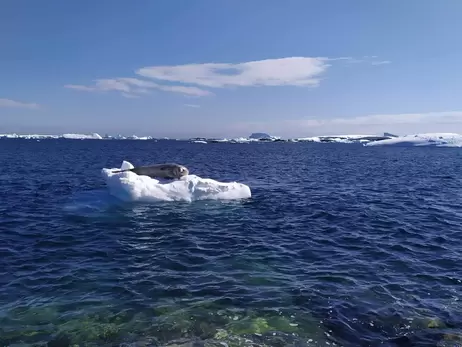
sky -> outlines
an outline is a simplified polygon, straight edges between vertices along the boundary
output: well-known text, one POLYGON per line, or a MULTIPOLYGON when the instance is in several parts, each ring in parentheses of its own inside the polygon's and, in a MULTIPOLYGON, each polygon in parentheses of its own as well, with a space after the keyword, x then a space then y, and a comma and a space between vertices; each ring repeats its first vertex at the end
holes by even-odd
POLYGON ((380 134, 390 132, 400 135, 427 132, 462 132, 462 48, 460 44, 462 0, 427 1, 415 0, 372 1, 368 0, 289 0, 285 1, 267 0, 141 0, 133 1, 111 0, 48 1, 2 0, 0 8, 0 133, 37 133, 41 134, 92 133, 186 138, 191 137, 237 137, 259 132, 285 137, 350 134, 380 134))

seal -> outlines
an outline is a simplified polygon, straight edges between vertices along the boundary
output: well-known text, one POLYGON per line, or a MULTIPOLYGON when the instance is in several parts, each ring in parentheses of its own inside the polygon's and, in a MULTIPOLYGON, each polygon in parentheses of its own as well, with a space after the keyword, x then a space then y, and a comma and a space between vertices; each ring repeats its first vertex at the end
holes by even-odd
POLYGON ((189 170, 185 166, 174 163, 166 163, 164 164, 156 164, 152 165, 135 167, 130 169, 126 169, 113 171, 113 173, 117 173, 129 171, 136 173, 137 175, 141 175, 148 176, 152 178, 159 178, 178 179, 189 174, 189 170))

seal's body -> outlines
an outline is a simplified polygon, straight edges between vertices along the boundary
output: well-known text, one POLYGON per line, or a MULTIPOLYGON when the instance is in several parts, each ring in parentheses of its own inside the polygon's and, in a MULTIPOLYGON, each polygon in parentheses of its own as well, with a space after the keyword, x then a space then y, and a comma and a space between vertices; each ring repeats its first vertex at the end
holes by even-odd
POLYGON ((113 173, 117 173, 129 171, 136 173, 137 175, 141 175, 148 176, 152 178, 159 178, 178 179, 189 174, 189 170, 185 166, 173 163, 168 163, 164 164, 157 164, 153 165, 136 167, 129 169, 125 169, 121 170, 113 171, 113 173))

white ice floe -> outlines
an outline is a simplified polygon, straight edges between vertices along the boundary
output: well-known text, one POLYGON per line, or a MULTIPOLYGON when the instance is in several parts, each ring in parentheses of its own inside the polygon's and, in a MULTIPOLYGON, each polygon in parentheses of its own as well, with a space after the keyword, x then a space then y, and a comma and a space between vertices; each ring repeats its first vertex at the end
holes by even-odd
POLYGON ((462 147, 462 135, 455 133, 423 133, 421 134, 417 134, 401 136, 389 139, 366 143, 365 146, 426 146, 449 147, 462 147))
MULTIPOLYGON (((167 182, 162 182, 156 179, 130 172, 112 173, 120 168, 107 169, 109 168, 102 168, 102 175, 112 195, 124 201, 143 202, 170 201, 185 201, 190 202, 198 200, 229 200, 251 198, 251 191, 248 185, 236 182, 231 182, 227 183, 207 178, 202 178, 196 175, 191 174, 180 179, 167 182)), ((120 169, 125 169, 134 168, 130 162, 124 161, 120 169)))

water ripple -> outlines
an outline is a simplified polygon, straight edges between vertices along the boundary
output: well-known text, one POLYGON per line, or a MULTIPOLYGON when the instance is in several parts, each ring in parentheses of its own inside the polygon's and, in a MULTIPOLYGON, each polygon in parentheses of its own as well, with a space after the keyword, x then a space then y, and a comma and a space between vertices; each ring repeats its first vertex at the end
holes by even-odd
POLYGON ((230 145, 220 144, 200 147, 180 142, 66 141, 44 141, 4 140, 0 156, 3 163, 0 230, 2 237, 0 248, 0 345, 29 344, 51 341, 56 345, 77 344, 112 346, 124 343, 157 346, 173 341, 179 344, 199 338, 214 346, 221 342, 244 345, 291 346, 329 345, 354 346, 435 346, 460 338, 461 315, 462 273, 458 265, 461 254, 462 201, 459 151, 451 149, 423 148, 403 149, 365 148, 360 146, 301 144, 230 145), (135 163, 173 161, 184 163, 201 176, 244 182, 252 187, 253 199, 237 202, 204 201, 195 203, 126 204, 109 197, 99 175, 100 167, 116 167, 124 158, 135 163))

